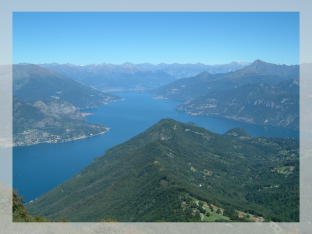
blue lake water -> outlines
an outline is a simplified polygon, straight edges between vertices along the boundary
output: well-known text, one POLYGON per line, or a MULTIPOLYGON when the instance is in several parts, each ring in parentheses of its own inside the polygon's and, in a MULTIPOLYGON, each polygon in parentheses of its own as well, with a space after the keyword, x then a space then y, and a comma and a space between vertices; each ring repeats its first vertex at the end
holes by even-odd
POLYGON ((216 133, 222 134, 234 127, 242 127, 250 134, 255 137, 261 136, 272 137, 299 137, 299 131, 295 131, 290 129, 270 126, 266 126, 250 124, 220 117, 200 116, 193 116, 181 111, 175 111, 173 108, 182 102, 172 100, 152 99, 150 94, 130 92, 114 93, 124 98, 125 100, 108 104, 96 109, 87 109, 81 111, 95 114, 87 116, 87 121, 91 123, 101 124, 109 127, 111 129, 105 134, 76 141, 54 144, 44 143, 30 146, 16 147, 13 148, 13 188, 18 189, 18 193, 24 196, 26 202, 32 200, 62 183, 70 178, 93 161, 95 157, 102 156, 106 150, 116 145, 124 142, 142 132, 164 118, 171 118, 184 123, 190 122, 194 122, 199 126, 216 133))

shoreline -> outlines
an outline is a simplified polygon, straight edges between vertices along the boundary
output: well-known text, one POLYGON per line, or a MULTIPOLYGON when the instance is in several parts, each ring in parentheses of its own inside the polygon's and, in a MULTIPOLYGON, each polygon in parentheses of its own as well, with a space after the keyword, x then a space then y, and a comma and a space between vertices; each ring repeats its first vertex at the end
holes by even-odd
POLYGON ((39 144, 44 143, 54 143, 56 144, 61 143, 65 143, 67 142, 79 140, 89 138, 100 135, 104 134, 108 132, 110 128, 107 128, 107 131, 102 132, 95 134, 94 134, 87 136, 85 135, 78 138, 73 139, 71 138, 64 139, 64 141, 60 142, 50 141, 36 142, 31 144, 21 145, 15 145, 13 142, 12 146, 2 147, 0 147, 1 148, 19 147, 30 146, 39 144))
POLYGON ((229 116, 217 114, 213 114, 197 113, 185 110, 174 109, 176 110, 183 111, 187 113, 188 114, 195 116, 212 116, 221 117, 229 119, 232 119, 236 121, 252 124, 264 126, 270 126, 277 127, 286 128, 290 129, 294 131, 299 131, 299 129, 291 128, 290 128, 286 126, 274 125, 268 124, 264 124, 256 123, 252 120, 250 120, 246 117, 241 117, 229 116))

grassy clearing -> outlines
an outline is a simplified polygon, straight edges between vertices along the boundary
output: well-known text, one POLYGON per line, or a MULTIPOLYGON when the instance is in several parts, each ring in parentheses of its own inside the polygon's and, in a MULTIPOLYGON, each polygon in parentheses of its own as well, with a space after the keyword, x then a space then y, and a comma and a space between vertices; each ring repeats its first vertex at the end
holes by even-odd
MULTIPOLYGON (((210 208, 204 203, 203 207, 206 211, 206 212, 210 214, 210 215, 208 218, 207 215, 204 215, 203 221, 206 222, 212 222, 218 219, 221 219, 230 220, 229 217, 223 216, 222 214, 218 214, 216 213, 217 209, 220 209, 222 211, 224 210, 218 207, 214 206, 213 205, 214 209, 214 212, 212 212, 210 208)), ((195 203, 198 203, 199 201, 198 199, 194 198, 192 198, 195 203)))
POLYGON ((278 169, 279 173, 280 173, 287 174, 285 175, 291 174, 295 167, 293 166, 282 166, 284 167, 279 167, 278 169))
MULTIPOLYGON (((210 214, 210 216, 204 215, 203 222, 214 222, 214 221, 219 219, 230 220, 230 218, 226 216, 223 216, 222 214, 224 210, 221 208, 213 205, 214 212, 212 212, 210 207, 204 202, 203 208, 207 211, 206 212, 210 214), (218 214, 216 212, 219 208, 221 212, 222 210, 222 213, 218 214)), ((254 218, 255 216, 251 214, 247 213, 237 210, 237 211, 239 214, 239 216, 244 216, 246 218, 248 214, 249 216, 249 218, 254 218)), ((192 198, 194 202, 197 203, 201 201, 195 198, 192 198)))
POLYGON ((237 210, 239 214, 239 216, 244 216, 246 218, 248 214, 250 217, 250 218, 254 218, 255 216, 251 214, 240 211, 237 210))
POLYGON ((279 151, 279 154, 282 155, 286 155, 290 152, 286 150, 282 150, 284 151, 279 151))

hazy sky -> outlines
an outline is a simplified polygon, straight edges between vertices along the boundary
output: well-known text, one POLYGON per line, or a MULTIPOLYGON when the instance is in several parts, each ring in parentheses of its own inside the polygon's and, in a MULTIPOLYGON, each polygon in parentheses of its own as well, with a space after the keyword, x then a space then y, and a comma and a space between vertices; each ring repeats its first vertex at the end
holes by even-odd
POLYGON ((257 59, 272 63, 299 64, 299 12, 252 12, 248 13, 240 12, 231 13, 223 12, 181 12, 175 13, 169 12, 52 12, 13 12, 13 64, 22 62, 31 63, 71 63, 77 65, 98 64, 103 63, 122 64, 126 62, 137 63, 143 63, 148 62, 153 64, 166 63, 188 63, 223 64, 235 61, 252 62, 257 59))

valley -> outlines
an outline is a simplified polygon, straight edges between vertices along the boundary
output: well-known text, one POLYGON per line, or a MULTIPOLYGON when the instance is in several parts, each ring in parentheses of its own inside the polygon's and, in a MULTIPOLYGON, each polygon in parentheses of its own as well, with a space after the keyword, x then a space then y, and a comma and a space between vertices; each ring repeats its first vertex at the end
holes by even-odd
MULTIPOLYGON (((54 220, 64 217, 72 222, 108 220, 111 216, 122 222, 233 222, 275 221, 290 222, 299 220, 299 120, 299 82, 297 78, 290 79, 268 69, 266 73, 261 73, 253 67, 262 67, 263 61, 256 61, 250 65, 251 70, 242 70, 211 74, 205 71, 193 77, 178 79, 172 77, 163 71, 144 71, 130 64, 122 67, 133 71, 118 74, 114 72, 114 77, 104 78, 99 73, 91 75, 87 85, 82 83, 83 73, 79 82, 41 67, 26 64, 17 66, 13 104, 14 143, 17 147, 14 162, 14 184, 28 199, 27 208, 31 215, 37 215, 54 220), (53 164, 62 164, 56 174, 44 169, 44 164, 40 163, 40 170, 32 170, 30 175, 22 167, 33 168, 39 165, 37 155, 21 161, 31 144, 44 143, 33 148, 34 153, 38 148, 41 162, 54 160, 53 164), (99 90, 128 90, 126 92, 105 93, 99 90), (45 185, 40 187, 40 182, 35 178, 39 174, 45 185), (45 143, 64 143, 50 145, 48 151, 45 143), (110 80, 117 81, 121 84, 106 82, 110 80), (48 82, 55 84, 48 89, 48 82), (87 86, 94 84, 98 89, 87 86), (165 83, 157 75, 163 76, 165 83), (151 90, 154 84, 159 87, 151 90)), ((78 74, 79 68, 66 65, 61 69, 74 68, 78 74)), ((60 70, 60 65, 52 65, 60 70)), ((107 65, 96 68, 102 70, 107 65)))

